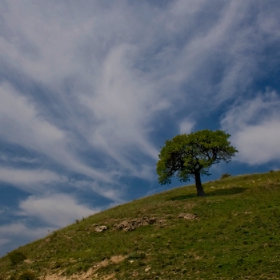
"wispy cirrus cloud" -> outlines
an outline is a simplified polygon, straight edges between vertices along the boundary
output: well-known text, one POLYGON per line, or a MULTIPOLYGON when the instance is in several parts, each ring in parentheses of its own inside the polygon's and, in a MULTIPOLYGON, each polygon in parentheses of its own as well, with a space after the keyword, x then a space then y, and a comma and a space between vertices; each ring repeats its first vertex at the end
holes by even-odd
MULTIPOLYGON (((252 2, 233 1, 226 3, 219 1, 210 4, 204 1, 175 1, 159 8, 148 3, 131 5, 124 0, 118 5, 87 4, 87 6, 77 8, 75 3, 67 6, 68 14, 62 17, 60 11, 66 8, 66 3, 62 1, 54 12, 49 6, 33 2, 28 6, 12 1, 6 4, 7 15, 3 16, 4 20, 4 29, 10 27, 13 32, 7 32, 2 45, 5 55, 2 60, 20 72, 24 72, 30 83, 42 83, 48 88, 48 93, 40 93, 41 98, 46 98, 46 94, 58 104, 49 106, 55 111, 45 111, 39 97, 29 96, 36 108, 49 122, 51 133, 60 133, 61 141, 65 143, 71 138, 69 145, 80 145, 72 140, 82 135, 89 149, 106 154, 105 158, 115 160, 123 171, 135 176, 139 168, 133 153, 145 154, 156 161, 158 148, 150 137, 151 132, 155 130, 156 121, 159 116, 174 118, 181 110, 188 110, 191 115, 216 109, 226 100, 242 94, 251 83, 256 74, 257 65, 261 58, 260 54, 267 43, 260 40, 260 34, 271 34, 271 40, 276 40, 277 36, 269 31, 268 26, 277 26, 277 21, 275 17, 266 20, 263 16, 268 8, 257 5, 250 19, 255 24, 248 24, 248 12, 252 7, 252 2), (62 131, 61 126, 67 127, 67 131, 62 131), (53 126, 56 121, 60 126, 53 126), (195 106, 197 110, 190 110, 195 106)), ((50 154, 58 155, 56 161, 62 158, 69 164, 77 163, 73 168, 94 176, 99 175, 71 158, 68 153, 61 154, 65 147, 59 147, 50 154)))
POLYGON ((48 170, 37 170, 9 168, 0 168, 0 177, 1 181, 10 184, 27 191, 38 192, 44 190, 45 186, 50 184, 54 184, 63 183, 67 182, 67 178, 64 176, 60 176, 56 173, 52 172, 48 170))
POLYGON ((59 193, 61 194, 53 194, 49 196, 30 196, 25 200, 20 202, 19 206, 20 210, 19 214, 22 216, 34 217, 45 223, 50 226, 55 227, 62 227, 74 222, 76 218, 77 219, 81 219, 83 217, 87 217, 101 210, 96 208, 95 209, 87 207, 78 203, 78 201, 71 196, 65 194, 59 193))
POLYGON ((25 148, 36 151, 42 154, 61 165, 64 166, 72 171, 81 172, 81 173, 91 177, 106 181, 110 181, 108 174, 104 174, 104 172, 96 170, 84 164, 69 147, 70 143, 69 135, 67 135, 67 131, 64 131, 48 121, 40 115, 35 106, 35 104, 26 97, 20 95, 8 85, 6 83, 0 87, 0 96, 2 101, 0 107, 0 137, 7 142, 23 146, 25 148))

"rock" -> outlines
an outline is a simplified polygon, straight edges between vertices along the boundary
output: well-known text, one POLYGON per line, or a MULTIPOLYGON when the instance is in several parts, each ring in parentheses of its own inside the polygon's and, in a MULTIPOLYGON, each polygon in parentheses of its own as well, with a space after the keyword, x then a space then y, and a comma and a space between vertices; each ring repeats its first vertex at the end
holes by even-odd
POLYGON ((151 268, 152 267, 147 267, 146 269, 145 267, 145 272, 148 272, 151 268))
POLYGON ((128 222, 130 221, 124 220, 126 221, 123 221, 119 224, 114 226, 117 228, 117 229, 126 231, 131 230, 132 230, 132 225, 128 222))
POLYGON ((181 218, 189 220, 193 220, 198 218, 197 215, 189 213, 180 213, 178 217, 179 218, 181 218))
POLYGON ((125 220, 120 223, 121 224, 116 224, 115 227, 116 229, 126 231, 132 231, 141 226, 144 226, 156 223, 157 219, 153 217, 153 218, 144 217, 142 218, 137 218, 130 220, 125 220))
POLYGON ((104 226, 96 226, 95 229, 96 232, 102 232, 108 229, 108 227, 103 225, 104 226))

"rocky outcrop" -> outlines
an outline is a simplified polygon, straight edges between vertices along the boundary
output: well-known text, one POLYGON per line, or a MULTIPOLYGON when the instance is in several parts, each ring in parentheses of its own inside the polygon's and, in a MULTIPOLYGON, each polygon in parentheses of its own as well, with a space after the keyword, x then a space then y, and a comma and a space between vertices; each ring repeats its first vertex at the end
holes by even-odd
POLYGON ((102 232, 108 229, 108 227, 103 225, 104 226, 96 226, 95 228, 95 232, 102 232))
POLYGON ((125 220, 120 223, 114 225, 114 229, 115 228, 118 230, 128 231, 132 231, 141 226, 144 226, 154 224, 157 222, 157 218, 151 217, 153 218, 144 217, 142 218, 137 218, 130 220, 125 220))
POLYGON ((199 217, 195 214, 187 213, 180 213, 178 217, 179 218, 190 220, 193 220, 198 218, 199 217))

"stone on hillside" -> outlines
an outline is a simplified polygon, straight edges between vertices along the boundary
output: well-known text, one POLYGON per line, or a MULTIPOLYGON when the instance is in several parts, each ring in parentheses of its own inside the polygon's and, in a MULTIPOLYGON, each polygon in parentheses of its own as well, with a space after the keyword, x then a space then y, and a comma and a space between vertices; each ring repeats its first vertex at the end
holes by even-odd
POLYGON ((142 218, 137 218, 130 220, 125 220, 120 223, 115 225, 115 228, 119 230, 128 231, 132 231, 141 226, 145 226, 147 225, 154 224, 157 220, 156 218, 152 218, 144 217, 142 218))
POLYGON ((102 232, 106 230, 107 230, 108 227, 106 226, 96 226, 95 229, 96 232, 102 232))
POLYGON ((197 215, 189 213, 180 213, 178 217, 179 218, 181 218, 189 220, 193 220, 197 218, 197 215))

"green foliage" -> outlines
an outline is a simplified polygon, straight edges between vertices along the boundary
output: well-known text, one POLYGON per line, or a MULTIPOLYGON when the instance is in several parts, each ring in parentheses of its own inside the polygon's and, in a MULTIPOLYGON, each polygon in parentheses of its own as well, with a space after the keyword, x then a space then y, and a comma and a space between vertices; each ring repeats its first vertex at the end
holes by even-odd
POLYGON ((19 277, 18 276, 18 280, 35 280, 37 279, 35 275, 32 271, 26 271, 22 273, 21 273, 19 277))
POLYGON ((228 138, 231 136, 220 130, 213 131, 209 130, 203 130, 192 133, 177 135, 172 140, 167 140, 159 155, 159 160, 157 164, 157 172, 159 176, 158 179, 161 184, 167 184, 171 182, 171 177, 175 175, 180 181, 184 182, 189 180, 191 175, 192 176, 198 173, 204 175, 209 175, 209 169, 212 165, 222 161, 229 162, 236 152, 238 152, 235 147, 231 146, 228 138))
POLYGON ((17 251, 10 252, 8 255, 9 258, 12 266, 15 266, 21 263, 26 259, 28 258, 21 252, 16 250, 17 251))

